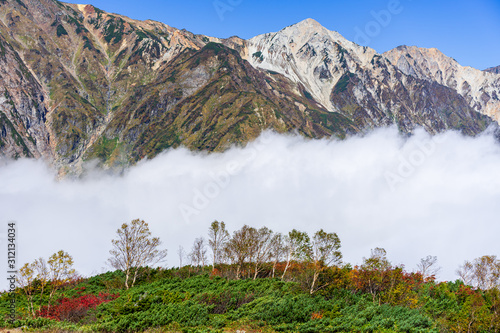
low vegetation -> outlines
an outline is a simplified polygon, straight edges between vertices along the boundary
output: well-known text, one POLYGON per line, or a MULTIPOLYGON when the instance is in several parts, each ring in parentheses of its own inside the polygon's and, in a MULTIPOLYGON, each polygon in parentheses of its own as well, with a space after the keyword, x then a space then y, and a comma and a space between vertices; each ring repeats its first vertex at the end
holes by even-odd
POLYGON ((230 234, 223 222, 213 222, 208 233, 208 241, 197 237, 188 255, 181 246, 177 251, 181 263, 178 268, 147 267, 164 259, 166 254, 158 237, 152 237, 146 222, 136 219, 118 229, 109 260, 118 270, 86 278, 79 277, 74 271, 72 257, 64 251, 57 252, 46 261, 42 257, 20 269, 19 286, 14 293, 16 304, 15 320, 11 320, 8 310, 12 294, 2 293, 0 297, 1 310, 0 325, 5 328, 22 327, 31 331, 160 332, 233 332, 238 330, 253 332, 500 332, 500 261, 494 256, 485 256, 464 264, 457 270, 461 279, 453 282, 437 282, 434 277, 438 270, 436 257, 430 256, 422 259, 416 272, 408 272, 404 267, 391 265, 383 248, 375 248, 359 267, 343 263, 339 237, 335 234, 321 230, 312 235, 296 230, 283 235, 264 227, 257 229, 246 225, 230 234), (181 265, 187 258, 189 265, 181 265))

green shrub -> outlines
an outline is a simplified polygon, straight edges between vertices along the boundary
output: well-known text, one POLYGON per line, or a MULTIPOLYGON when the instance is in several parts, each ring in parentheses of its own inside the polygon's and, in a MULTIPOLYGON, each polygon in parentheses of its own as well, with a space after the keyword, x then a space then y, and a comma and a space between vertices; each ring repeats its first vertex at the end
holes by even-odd
POLYGON ((60 24, 57 27, 57 36, 59 37, 63 35, 68 35, 68 34, 64 27, 60 24))

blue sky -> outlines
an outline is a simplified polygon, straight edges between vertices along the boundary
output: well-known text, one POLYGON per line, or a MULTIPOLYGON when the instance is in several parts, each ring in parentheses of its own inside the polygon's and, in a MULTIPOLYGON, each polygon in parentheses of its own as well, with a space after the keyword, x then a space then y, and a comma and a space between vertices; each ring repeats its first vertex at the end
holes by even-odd
POLYGON ((342 1, 334 0, 284 1, 262 0, 144 0, 140 1, 122 0, 86 0, 97 7, 106 11, 122 14, 140 20, 151 19, 159 21, 180 29, 184 28, 192 32, 217 37, 227 37, 235 35, 245 39, 263 33, 276 31, 307 18, 313 18, 329 29, 338 31, 346 38, 371 47, 379 52, 383 52, 400 45, 416 45, 422 47, 435 47, 462 64, 480 69, 500 65, 500 0, 457 1, 405 0, 362 0, 342 1), (376 15, 380 16, 377 22, 376 15))

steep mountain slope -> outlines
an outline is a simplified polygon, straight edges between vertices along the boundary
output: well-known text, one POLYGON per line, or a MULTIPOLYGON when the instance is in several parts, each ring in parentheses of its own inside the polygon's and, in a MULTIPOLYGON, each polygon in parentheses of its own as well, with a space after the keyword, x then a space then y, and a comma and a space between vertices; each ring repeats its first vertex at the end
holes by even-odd
MULTIPOLYGON (((46 126, 49 133, 54 156, 58 165, 64 165, 80 159, 84 153, 100 136, 106 125, 112 118, 114 108, 119 108, 122 100, 129 96, 131 87, 144 84, 154 79, 155 70, 159 63, 168 61, 189 47, 200 48, 208 42, 209 38, 188 33, 152 21, 136 22, 125 17, 105 13, 91 6, 71 5, 49 0, 19 1, 2 1, 0 15, 0 33, 15 50, 24 64, 34 76, 45 93, 45 105, 48 110, 46 126)), ((21 90, 21 85, 10 85, 6 88, 10 95, 14 95, 21 90)), ((4 152, 8 157, 13 154, 4 152)), ((13 67, 10 63, 4 67, 13 67)))
POLYGON ((379 126, 397 124, 402 132, 411 132, 415 126, 424 126, 431 134, 452 127, 472 136, 485 129, 492 121, 473 110, 465 95, 460 95, 451 87, 409 74, 395 67, 383 56, 368 48, 358 46, 309 19, 275 33, 258 36, 248 41, 235 37, 224 40, 195 34, 152 21, 136 21, 120 15, 106 13, 90 5, 65 4, 54 0, 0 0, 0 120, 0 156, 46 158, 64 173, 80 173, 83 161, 97 159, 106 167, 124 167, 144 157, 152 157, 167 148, 182 145, 197 150, 220 151, 235 143, 244 144, 258 136, 265 129, 286 132, 295 131, 312 138, 336 136, 341 137, 379 126))
POLYGON ((500 119, 500 76, 492 72, 481 71, 470 67, 461 66, 458 62, 451 58, 446 56, 437 49, 426 49, 413 46, 401 46, 385 53, 384 56, 388 59, 404 73, 411 76, 425 80, 432 81, 450 88, 456 91, 466 99, 468 103, 473 109, 494 119, 498 122, 500 119))
MULTIPOLYGON (((47 109, 41 122, 44 127, 37 135, 50 139, 50 149, 41 148, 65 172, 79 172, 83 160, 97 158, 108 165, 126 165, 146 156, 151 157, 168 147, 182 145, 193 149, 222 150, 234 143, 245 143, 257 137, 263 129, 271 128, 280 132, 296 130, 309 137, 341 136, 359 131, 350 120, 338 114, 331 114, 305 95, 303 88, 281 76, 256 70, 240 57, 237 52, 211 41, 221 42, 236 49, 244 49, 244 41, 235 37, 224 41, 183 31, 152 21, 138 22, 119 15, 106 13, 89 5, 71 5, 49 0, 18 2, 7 0, 1 3, 0 32, 15 48, 21 62, 36 79, 34 83, 47 109)), ((13 143, 1 151, 5 156, 40 156, 28 150, 13 154, 13 143)), ((12 84, 5 89, 20 92, 21 85, 12 84)), ((4 67, 14 68, 10 60, 4 67)), ((10 141, 15 142, 9 131, 10 141)))
MULTIPOLYGON (((188 50, 180 54, 166 67, 160 67, 154 81, 146 85, 135 87, 130 97, 124 100, 120 109, 116 110, 103 135, 103 139, 129 144, 122 156, 131 155, 134 160, 153 156, 167 148, 182 145, 195 149, 214 151, 220 151, 235 143, 245 143, 257 137, 262 129, 269 128, 279 132, 291 131, 296 129, 307 137, 322 137, 336 134, 342 137, 348 132, 358 131, 348 119, 340 115, 327 112, 314 102, 301 95, 300 89, 279 75, 268 74, 258 71, 240 57, 237 52, 217 43, 210 43, 199 50, 188 50)), ((89 151, 91 157, 99 153, 100 145, 95 145, 89 151)))
POLYGON ((51 150, 49 146, 49 135, 45 125, 47 110, 44 105, 46 94, 39 83, 10 44, 0 34, 0 151, 9 156, 16 157, 25 156, 38 158, 44 156, 50 160, 51 150))
POLYGON ((294 81, 303 84, 313 97, 329 110, 338 112, 353 120, 359 128, 368 128, 396 124, 404 132, 411 132, 416 125, 422 126, 428 131, 432 133, 451 128, 463 130, 466 134, 475 134, 482 130, 489 120, 479 115, 470 108, 466 100, 455 91, 439 84, 413 77, 395 67, 385 58, 372 49, 360 46, 348 41, 336 32, 328 30, 312 19, 308 19, 277 32, 258 36, 248 40, 248 48, 244 56, 255 67, 271 70, 281 73, 294 81))

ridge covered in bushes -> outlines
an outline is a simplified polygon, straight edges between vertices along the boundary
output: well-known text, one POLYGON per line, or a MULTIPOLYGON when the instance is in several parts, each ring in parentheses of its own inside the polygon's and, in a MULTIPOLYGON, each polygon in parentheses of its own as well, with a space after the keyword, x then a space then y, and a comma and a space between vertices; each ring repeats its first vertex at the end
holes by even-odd
MULTIPOLYGON (((484 291, 464 285, 462 281, 437 283, 432 278, 424 281, 419 273, 408 273, 399 267, 388 267, 381 270, 346 266, 329 268, 321 278, 321 283, 329 284, 312 295, 298 272, 307 268, 296 262, 292 274, 295 281, 282 281, 277 278, 245 278, 237 280, 225 277, 223 272, 235 269, 232 265, 220 265, 215 268, 186 266, 180 269, 142 268, 136 285, 127 290, 123 289, 124 275, 123 271, 114 271, 84 279, 74 279, 57 291, 56 301, 48 311, 43 299, 36 297, 37 318, 30 318, 28 302, 22 290, 18 289, 16 295, 18 319, 13 323, 8 323, 7 312, 9 298, 7 293, 0 295, 1 312, 1 327, 23 327, 33 330, 123 332, 163 331, 174 332, 229 332, 238 329, 263 332, 492 332, 500 331, 500 296, 497 288, 484 291)), ((262 275, 272 275, 272 265, 268 265, 262 275)))

